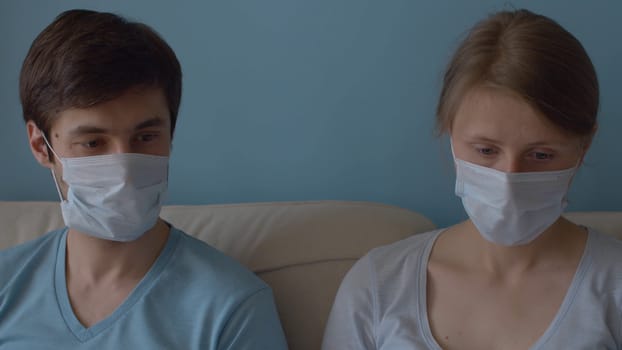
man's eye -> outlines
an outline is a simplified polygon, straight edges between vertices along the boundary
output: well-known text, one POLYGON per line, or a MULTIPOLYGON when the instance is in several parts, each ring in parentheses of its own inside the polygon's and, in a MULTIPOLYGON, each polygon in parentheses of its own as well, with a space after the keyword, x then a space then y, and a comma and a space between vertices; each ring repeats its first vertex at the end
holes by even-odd
POLYGON ((89 140, 91 141, 83 142, 82 145, 86 148, 95 148, 99 146, 101 144, 99 140, 89 140))
POLYGON ((156 134, 142 134, 138 136, 137 135, 137 140, 141 142, 148 142, 152 141, 157 138, 158 135, 156 134))

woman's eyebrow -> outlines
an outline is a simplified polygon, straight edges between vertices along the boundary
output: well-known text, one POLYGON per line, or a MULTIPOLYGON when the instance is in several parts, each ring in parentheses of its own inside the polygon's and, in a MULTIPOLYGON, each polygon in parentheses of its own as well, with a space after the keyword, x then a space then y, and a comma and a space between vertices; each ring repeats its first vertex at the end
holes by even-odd
POLYGON ((493 139, 489 137, 478 135, 468 135, 462 140, 469 142, 480 142, 485 143, 498 144, 503 143, 499 140, 493 139))
POLYGON ((536 141, 538 142, 533 142, 526 145, 530 147, 543 146, 553 146, 558 147, 567 145, 568 144, 563 142, 547 141, 536 141))
MULTIPOLYGON (((544 146, 549 146, 562 147, 568 144, 566 142, 558 141, 534 141, 525 145, 529 147, 544 146)), ((473 135, 467 138, 471 142, 479 142, 495 144, 501 144, 504 143, 500 140, 493 139, 489 137, 477 135, 473 135)))

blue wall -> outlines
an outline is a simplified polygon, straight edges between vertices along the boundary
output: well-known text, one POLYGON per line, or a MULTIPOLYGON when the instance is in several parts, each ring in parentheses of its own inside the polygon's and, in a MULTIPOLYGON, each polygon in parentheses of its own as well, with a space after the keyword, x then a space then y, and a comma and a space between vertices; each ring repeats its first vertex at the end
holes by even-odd
POLYGON ((600 129, 586 162, 572 188, 570 210, 622 210, 622 148, 620 144, 622 100, 618 84, 622 83, 622 3, 618 0, 494 1, 318 0, 122 1, 45 1, 0 1, 0 31, 3 35, 0 63, 0 105, 3 111, 0 133, 0 200, 58 200, 51 176, 33 160, 27 145, 18 96, 18 74, 22 61, 34 37, 62 10, 77 7, 113 11, 147 23, 160 32, 178 54, 185 73, 183 102, 173 152, 169 203, 179 204, 225 203, 260 201, 336 199, 380 201, 420 211, 440 225, 447 225, 465 217, 459 200, 453 194, 454 174, 446 140, 433 137, 434 109, 444 64, 465 30, 488 13, 510 7, 526 7, 556 19, 580 39, 595 62, 602 88, 600 129))

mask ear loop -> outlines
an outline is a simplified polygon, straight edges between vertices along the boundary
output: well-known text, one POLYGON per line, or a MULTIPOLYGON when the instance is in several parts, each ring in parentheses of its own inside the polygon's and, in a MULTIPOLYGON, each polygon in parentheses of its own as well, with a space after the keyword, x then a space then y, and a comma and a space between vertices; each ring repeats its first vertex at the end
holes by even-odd
MULTIPOLYGON (((64 199, 63 198, 62 193, 60 189, 59 183, 56 176, 53 167, 49 170, 51 171, 58 194, 61 201, 61 202, 66 200, 64 199)), ((48 148, 62 165, 62 161, 61 159, 56 153, 51 146, 47 139, 44 132, 40 129, 39 129, 48 148)))
POLYGON ((570 187, 574 179, 578 172, 580 167, 582 164, 585 154, 583 154, 577 161, 574 167, 573 168, 573 172, 566 189, 566 193, 563 198, 562 200, 562 204, 564 209, 568 206, 569 202, 568 197, 568 192, 570 191, 570 187))
POLYGON ((451 136, 449 141, 450 145, 450 148, 452 156, 455 162, 455 158, 456 159, 453 145, 453 141, 451 140, 451 136))

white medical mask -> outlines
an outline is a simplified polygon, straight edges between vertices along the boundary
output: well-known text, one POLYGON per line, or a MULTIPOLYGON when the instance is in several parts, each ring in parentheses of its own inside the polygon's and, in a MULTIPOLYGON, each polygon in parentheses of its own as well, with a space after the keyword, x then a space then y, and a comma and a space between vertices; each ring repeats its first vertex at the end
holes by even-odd
POLYGON ((457 196, 461 197, 463 205, 469 217, 482 236, 490 242, 505 246, 515 246, 529 243, 541 234, 559 218, 567 204, 566 197, 570 182, 576 171, 576 167, 559 171, 512 173, 507 173, 454 158, 457 172, 455 192, 457 196))
POLYGON ((67 197, 64 201, 57 179, 52 169, 52 173, 61 199, 62 215, 66 225, 71 228, 97 238, 123 242, 136 240, 155 225, 160 213, 168 185, 168 157, 129 153, 69 158, 61 158, 53 150, 44 135, 45 142, 63 166, 63 180, 68 186, 67 197))

